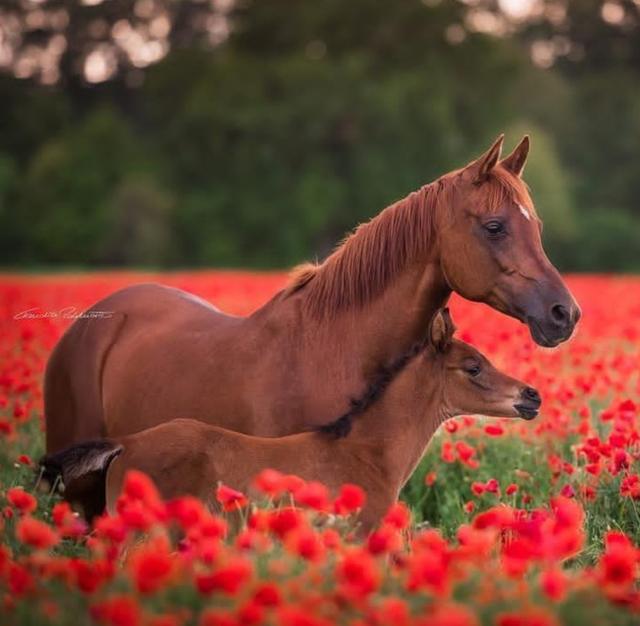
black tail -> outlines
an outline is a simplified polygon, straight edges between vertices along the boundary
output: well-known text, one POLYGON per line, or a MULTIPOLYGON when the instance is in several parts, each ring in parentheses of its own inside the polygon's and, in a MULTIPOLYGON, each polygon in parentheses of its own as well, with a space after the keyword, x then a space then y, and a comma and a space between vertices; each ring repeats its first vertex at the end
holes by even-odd
POLYGON ((106 439, 101 439, 73 445, 58 452, 47 455, 40 460, 41 479, 49 483, 53 487, 59 479, 63 482, 65 499, 72 503, 81 505, 85 518, 89 521, 104 511, 106 505, 105 494, 105 486, 106 472, 112 460, 118 456, 123 449, 121 445, 114 441, 106 439))

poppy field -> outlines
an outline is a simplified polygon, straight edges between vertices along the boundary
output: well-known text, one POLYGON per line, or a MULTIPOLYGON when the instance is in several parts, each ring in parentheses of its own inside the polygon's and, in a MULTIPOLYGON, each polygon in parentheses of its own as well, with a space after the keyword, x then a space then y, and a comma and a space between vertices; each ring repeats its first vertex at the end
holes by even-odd
POLYGON ((466 416, 444 423, 397 504, 387 514, 382 525, 363 541, 357 535, 357 514, 365 496, 356 485, 345 485, 335 499, 320 485, 266 470, 254 479, 264 498, 254 503, 227 485, 211 485, 215 512, 191 497, 163 503, 152 483, 142 473, 129 473, 115 516, 101 516, 91 529, 58 496, 37 485, 37 461, 44 451, 42 377, 47 356, 62 332, 83 310, 108 293, 132 283, 155 280, 196 293, 228 313, 249 314, 286 283, 286 275, 276 273, 196 272, 155 275, 119 273, 0 276, 0 623, 21 625, 187 626, 327 626, 331 624, 455 626, 558 626, 562 624, 638 624, 640 613, 640 278, 620 276, 569 276, 566 281, 584 311, 576 335, 553 351, 534 346, 524 326, 482 306, 453 298, 451 307, 459 338, 474 344, 499 367, 537 388, 543 397, 542 413, 533 422, 466 416))

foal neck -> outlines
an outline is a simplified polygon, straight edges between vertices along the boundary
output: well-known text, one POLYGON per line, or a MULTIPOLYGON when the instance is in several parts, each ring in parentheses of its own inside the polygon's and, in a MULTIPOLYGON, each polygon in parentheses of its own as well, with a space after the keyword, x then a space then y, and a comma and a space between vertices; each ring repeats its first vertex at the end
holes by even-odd
POLYGON ((354 418, 352 431, 344 441, 355 448, 369 450, 390 480, 397 481, 400 488, 420 460, 428 443, 439 426, 447 417, 441 393, 442 370, 438 361, 434 360, 424 351, 420 351, 395 378, 379 400, 361 415, 354 418))

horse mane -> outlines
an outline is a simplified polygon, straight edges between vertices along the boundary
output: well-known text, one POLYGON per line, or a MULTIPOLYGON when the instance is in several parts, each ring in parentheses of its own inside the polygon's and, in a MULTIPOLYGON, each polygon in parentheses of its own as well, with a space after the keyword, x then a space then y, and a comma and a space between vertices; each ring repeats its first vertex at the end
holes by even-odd
POLYGON ((427 343, 423 340, 414 344, 410 349, 387 366, 383 366, 374 377, 362 396, 356 399, 351 399, 349 408, 342 416, 327 424, 316 427, 315 431, 335 439, 339 439, 347 437, 351 431, 354 418, 362 414, 380 398, 399 373, 419 354, 425 349, 427 343))
MULTIPOLYGON (((436 211, 450 209, 453 192, 462 169, 445 175, 389 206, 368 222, 360 225, 340 243, 334 251, 320 264, 306 263, 297 267, 292 271, 289 283, 284 292, 285 297, 305 289, 304 306, 317 316, 331 317, 340 311, 364 305, 377 297, 409 264, 427 253, 433 241, 436 211)), ((525 206, 535 215, 535 211, 526 184, 499 163, 481 184, 487 190, 486 211, 492 213, 499 209, 507 199, 514 199, 525 206)))

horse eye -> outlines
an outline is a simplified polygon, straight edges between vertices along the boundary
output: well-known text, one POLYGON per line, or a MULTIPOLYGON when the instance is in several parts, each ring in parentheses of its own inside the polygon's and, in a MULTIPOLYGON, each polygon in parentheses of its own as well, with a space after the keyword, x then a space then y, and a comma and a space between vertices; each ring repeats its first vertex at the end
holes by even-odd
POLYGON ((504 225, 500 221, 496 220, 492 220, 484 224, 484 228, 491 237, 496 237, 501 235, 505 233, 504 225))
POLYGON ((465 372, 471 376, 474 377, 478 376, 481 372, 481 368, 479 364, 476 363, 465 367, 465 372))

